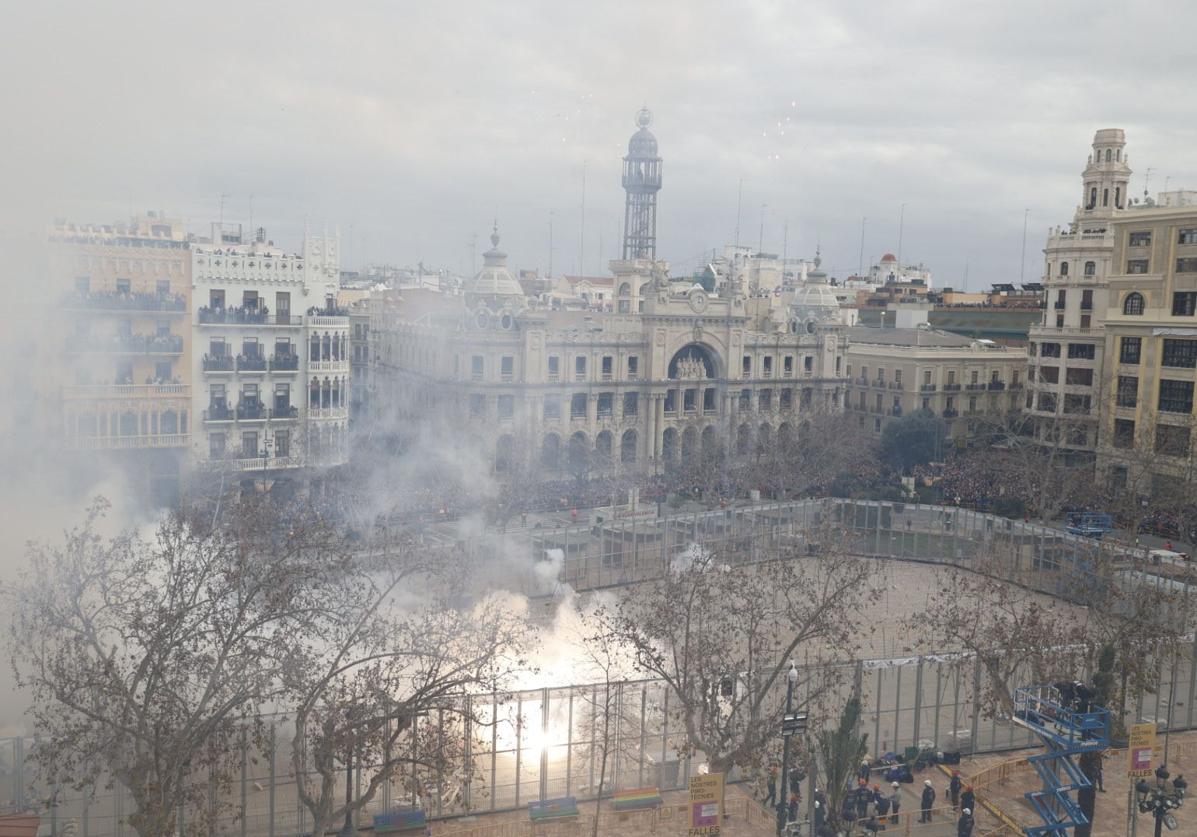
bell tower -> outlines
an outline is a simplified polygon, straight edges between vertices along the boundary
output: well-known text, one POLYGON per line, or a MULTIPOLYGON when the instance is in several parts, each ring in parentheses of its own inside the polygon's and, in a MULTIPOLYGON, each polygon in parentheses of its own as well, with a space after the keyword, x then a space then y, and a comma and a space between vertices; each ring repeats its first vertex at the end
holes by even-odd
POLYGON ((1083 214, 1088 216, 1113 213, 1112 211, 1126 208, 1130 202, 1128 192, 1131 173, 1125 148, 1125 135, 1123 129, 1101 129, 1096 132, 1092 147, 1092 151, 1083 175, 1084 191, 1081 205, 1083 214))
POLYGON ((656 222, 657 194, 662 185, 661 174, 662 159, 658 154, 657 140, 648 128, 652 121, 652 113, 645 106, 636 115, 638 130, 629 140, 628 153, 624 158, 622 184, 626 194, 622 260, 656 259, 656 222))

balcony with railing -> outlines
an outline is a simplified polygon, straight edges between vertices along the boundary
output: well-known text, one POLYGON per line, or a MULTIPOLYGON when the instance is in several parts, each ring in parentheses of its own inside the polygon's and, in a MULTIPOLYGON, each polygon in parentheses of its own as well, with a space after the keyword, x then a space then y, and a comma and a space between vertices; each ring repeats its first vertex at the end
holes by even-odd
POLYGON ((116 334, 107 336, 91 335, 72 335, 67 338, 66 351, 73 354, 88 353, 154 355, 177 355, 182 353, 184 342, 181 335, 168 335, 116 334))
POLYGON ((979 382, 973 382, 966 385, 966 389, 969 391, 981 391, 986 389, 987 384, 979 382))
POLYGON ((298 354, 288 354, 276 354, 271 356, 269 365, 272 372, 298 372, 299 360, 298 354))
POLYGON ((236 360, 237 372, 265 372, 267 368, 267 362, 264 357, 255 355, 249 356, 243 355, 239 355, 236 360))
POLYGON ((340 406, 308 407, 308 417, 314 419, 343 419, 348 417, 348 405, 340 406))
POLYGON ((901 406, 892 406, 890 410, 890 415, 897 417, 901 416, 903 412, 901 406))
POLYGON ((949 382, 944 385, 944 391, 952 392, 953 391, 961 391, 961 384, 954 382, 949 382))
POLYGON ((203 411, 202 419, 206 422, 225 422, 234 420, 234 411, 227 404, 218 402, 210 404, 209 408, 203 411))
POLYGON ((189 445, 191 437, 187 434, 153 434, 149 435, 121 436, 68 436, 65 445, 72 450, 122 450, 168 448, 183 448, 189 445))
POLYGON ((944 418, 956 418, 959 414, 958 410, 953 408, 945 408, 942 414, 944 418))
POLYGON ((243 400, 238 403, 236 410, 236 416, 238 421, 255 421, 264 420, 269 417, 269 412, 260 401, 247 401, 243 400))
POLYGON ((62 307, 72 310, 112 311, 126 313, 144 312, 181 314, 187 311, 187 301, 182 295, 145 292, 90 291, 73 293, 64 298, 62 307))
POLYGON ((288 314, 272 314, 265 308, 250 308, 240 307, 214 308, 203 306, 197 310, 197 321, 199 325, 245 325, 268 326, 298 326, 302 324, 302 317, 288 314))
POLYGON ((217 355, 205 354, 202 359, 202 368, 204 372, 217 373, 231 373, 235 368, 235 360, 233 356, 225 354, 217 355))
POLYGON ((144 385, 122 384, 92 384, 68 386, 63 388, 63 398, 69 400, 104 399, 166 399, 170 398, 189 399, 191 390, 189 385, 180 383, 165 383, 144 385))
POLYGON ((1001 391, 1006 389, 1006 383, 999 380, 991 380, 987 387, 989 391, 1001 391))
POLYGON ((903 385, 901 381, 892 381, 888 383, 888 388, 892 390, 903 390, 903 385))
POLYGON ((925 383, 920 385, 920 392, 926 393, 929 392, 935 392, 937 388, 936 384, 932 383, 925 383))
POLYGON ((296 405, 276 403, 270 410, 270 418, 274 420, 287 420, 298 419, 299 415, 298 406, 296 405))

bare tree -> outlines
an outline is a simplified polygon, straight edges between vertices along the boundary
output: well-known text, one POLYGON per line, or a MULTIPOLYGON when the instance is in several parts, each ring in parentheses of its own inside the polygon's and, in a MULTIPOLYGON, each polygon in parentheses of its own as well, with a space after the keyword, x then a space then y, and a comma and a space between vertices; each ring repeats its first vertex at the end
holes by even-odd
POLYGON ((1083 667, 1087 654, 1088 625, 1085 609, 1048 597, 1004 578, 1006 568, 991 558, 969 569, 943 568, 936 573, 936 586, 928 595, 925 607, 908 618, 903 627, 915 638, 912 648, 938 652, 954 646, 975 656, 984 672, 981 699, 989 714, 1013 713, 1012 685, 1019 670, 1029 665, 1032 682, 1047 682, 1063 678, 1072 679, 1083 667))
POLYGON ((355 573, 340 587, 340 601, 325 617, 320 637, 296 647, 287 664, 283 679, 292 708, 292 763, 299 799, 312 816, 312 834, 320 835, 347 815, 354 820, 386 784, 410 769, 406 778, 414 788, 422 784, 416 775, 422 766, 441 776, 470 769, 460 761, 464 753, 448 744, 443 732, 466 712, 465 694, 479 688, 494 689, 515 667, 529 631, 498 599, 485 598, 467 610, 453 609, 437 591, 443 584, 417 560, 410 560, 383 582, 363 573, 355 573), (370 766, 372 773, 359 794, 341 794, 339 778, 355 763, 370 766), (418 724, 419 718, 436 716, 436 723, 418 724))
POLYGON ((809 557, 798 557, 796 550, 760 564, 726 565, 719 556, 695 548, 671 562, 663 578, 634 587, 620 604, 614 622, 614 634, 634 651, 637 664, 647 674, 660 678, 671 693, 690 748, 705 753, 714 771, 725 771, 734 766, 757 766, 775 735, 783 706, 777 690, 797 649, 813 663, 805 672, 804 703, 811 707, 835 682, 833 660, 849 658, 863 629, 860 613, 877 592, 870 587, 871 564, 845 554, 838 536, 824 531, 818 543, 812 542, 809 557))
POLYGON ((347 561, 334 534, 319 524, 262 530, 262 519, 252 507, 225 510, 240 518, 237 525, 218 528, 175 514, 160 525, 152 543, 127 534, 104 540, 95 529, 107 506, 100 501, 58 547, 30 546, 28 572, 4 591, 11 614, 12 660, 19 684, 30 694, 34 729, 39 741, 34 757, 44 780, 79 787, 113 779, 126 787, 137 809, 127 819, 142 837, 159 837, 176 832, 176 819, 189 810, 188 823, 201 829, 204 815, 215 816, 208 801, 209 789, 228 780, 243 731, 237 728, 239 720, 252 719, 277 688, 277 663, 295 637, 307 635, 315 615, 323 610, 329 581, 347 561), (238 538, 240 527, 258 533, 255 539, 238 538))

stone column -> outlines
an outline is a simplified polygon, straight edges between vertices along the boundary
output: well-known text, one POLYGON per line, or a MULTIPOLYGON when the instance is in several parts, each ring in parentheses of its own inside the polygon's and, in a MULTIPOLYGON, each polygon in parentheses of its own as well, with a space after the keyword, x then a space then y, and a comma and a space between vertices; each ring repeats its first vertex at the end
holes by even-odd
POLYGON ((654 434, 654 443, 655 457, 659 458, 662 454, 663 448, 664 418, 664 394, 658 393, 654 395, 654 410, 656 417, 656 424, 654 434))

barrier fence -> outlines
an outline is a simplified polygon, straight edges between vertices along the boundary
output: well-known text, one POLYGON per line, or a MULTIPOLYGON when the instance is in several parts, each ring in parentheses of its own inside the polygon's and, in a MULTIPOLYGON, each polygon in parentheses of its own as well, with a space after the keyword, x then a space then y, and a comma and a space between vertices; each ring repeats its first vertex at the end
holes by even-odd
MULTIPOLYGON (((761 560, 806 543, 817 526, 830 522, 848 533, 852 551, 872 557, 967 566, 979 554, 999 558, 1008 579, 1066 599, 1112 565, 1136 584, 1148 577, 1135 550, 1076 537, 1045 527, 952 508, 842 500, 815 500, 767 504, 665 517, 616 519, 556 530, 525 532, 499 543, 474 542, 457 547, 474 551, 526 549, 537 561, 560 549, 562 580, 582 589, 611 587, 659 576, 670 555, 697 544, 736 561, 761 560)), ((532 802, 568 796, 594 799, 602 753, 599 686, 573 685, 473 696, 421 723, 435 723, 463 756, 456 769, 407 768, 386 784, 367 810, 371 814, 413 804, 435 818, 520 809, 532 802)), ((842 667, 841 699, 855 690, 862 698, 862 725, 874 755, 922 746, 982 753, 1035 745, 1029 732, 1000 717, 987 717, 977 700, 982 674, 979 663, 963 653, 846 662, 842 667)), ((656 786, 663 790, 682 790, 702 763, 701 755, 686 756, 684 735, 664 683, 648 680, 622 682, 615 687, 605 791, 656 786)), ((312 820, 296 797, 287 718, 272 717, 261 749, 246 744, 239 773, 223 798, 211 833, 276 837, 307 834, 312 820)), ((32 741, 0 738, 0 807, 41 809, 55 836, 70 823, 76 837, 127 837, 134 833, 124 818, 134 809, 127 791, 117 784, 80 791, 38 785, 28 759, 32 741)), ((1164 725, 1173 706, 1172 729, 1192 729, 1197 683, 1193 641, 1173 650, 1156 688, 1127 707, 1127 722, 1152 721, 1164 725)), ((500 824, 493 832, 470 831, 480 837, 511 837, 528 833, 522 825, 500 824)), ((373 767, 364 764, 356 773, 357 788, 367 783, 373 767)), ((1019 670, 1010 686, 1023 684, 1032 674, 1019 670)), ((417 727, 405 747, 421 741, 417 727)))

